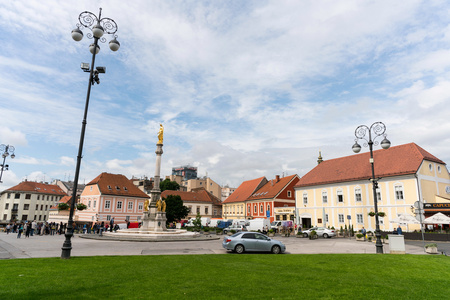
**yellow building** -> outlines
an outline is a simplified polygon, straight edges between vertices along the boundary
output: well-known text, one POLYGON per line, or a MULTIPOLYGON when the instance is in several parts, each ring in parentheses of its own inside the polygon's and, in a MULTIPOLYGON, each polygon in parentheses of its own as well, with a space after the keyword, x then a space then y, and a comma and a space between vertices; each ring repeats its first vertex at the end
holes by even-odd
MULTIPOLYGON (((345 157, 322 161, 313 169, 300 179, 295 187, 296 203, 296 221, 304 227, 319 226, 333 227, 337 229, 353 224, 355 230, 360 230, 363 226, 369 231, 375 231, 375 219, 367 214, 374 211, 373 187, 370 180, 371 176, 370 152, 345 157)), ((414 215, 412 207, 417 200, 422 207, 424 203, 450 202, 450 176, 445 163, 414 143, 389 148, 388 150, 381 149, 373 152, 374 156, 375 177, 379 178, 377 194, 378 211, 386 213, 384 217, 380 217, 380 231, 392 231, 398 224, 389 222, 400 214, 407 214, 414 215)), ((410 231, 420 229, 419 225, 410 225, 402 229, 410 231)))

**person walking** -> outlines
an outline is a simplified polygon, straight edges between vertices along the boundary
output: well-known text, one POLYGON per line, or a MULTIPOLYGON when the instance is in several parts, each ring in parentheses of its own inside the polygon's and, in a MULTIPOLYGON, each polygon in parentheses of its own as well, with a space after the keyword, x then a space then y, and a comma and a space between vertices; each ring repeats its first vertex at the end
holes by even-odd
POLYGON ((11 229, 11 224, 8 223, 6 227, 6 231, 8 235, 11 229))
POLYGON ((363 227, 362 227, 361 231, 362 235, 363 233, 364 241, 366 241, 366 233, 367 233, 365 228, 363 227))
POLYGON ((110 221, 110 227, 109 225, 110 228, 111 233, 113 231, 114 223, 114 217, 112 217, 110 221))
POLYGON ((24 226, 23 228, 23 223, 20 223, 18 227, 18 233, 17 238, 21 238, 21 236, 23 232, 24 226))
POLYGON ((31 224, 31 237, 32 235, 33 237, 35 230, 36 232, 37 226, 36 220, 33 220, 31 224))
POLYGON ((26 223, 25 236, 27 238, 31 237, 30 236, 31 230, 31 224, 32 223, 28 222, 26 223))
POLYGON ((397 228, 397 233, 398 235, 402 235, 402 229, 399 224, 397 228))

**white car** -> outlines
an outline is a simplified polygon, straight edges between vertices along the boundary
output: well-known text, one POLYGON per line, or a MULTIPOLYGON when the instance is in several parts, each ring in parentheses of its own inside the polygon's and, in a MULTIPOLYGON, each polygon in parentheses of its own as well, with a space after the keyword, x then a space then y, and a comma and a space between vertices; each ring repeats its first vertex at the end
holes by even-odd
POLYGON ((247 231, 247 229, 245 225, 232 225, 228 227, 223 229, 223 233, 225 234, 229 231, 234 230, 235 232, 246 231, 247 231))
POLYGON ((334 236, 336 236, 335 230, 322 227, 314 227, 307 230, 303 231, 302 232, 302 233, 304 237, 308 237, 311 233, 312 230, 316 231, 317 235, 326 238, 330 238, 334 236))

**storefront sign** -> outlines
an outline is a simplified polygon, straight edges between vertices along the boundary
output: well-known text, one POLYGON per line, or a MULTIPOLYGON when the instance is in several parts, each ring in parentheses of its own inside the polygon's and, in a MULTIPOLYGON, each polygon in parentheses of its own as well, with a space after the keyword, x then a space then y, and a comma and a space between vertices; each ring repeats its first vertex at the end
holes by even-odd
POLYGON ((429 209, 446 208, 450 208, 450 203, 425 203, 424 206, 425 209, 429 209))

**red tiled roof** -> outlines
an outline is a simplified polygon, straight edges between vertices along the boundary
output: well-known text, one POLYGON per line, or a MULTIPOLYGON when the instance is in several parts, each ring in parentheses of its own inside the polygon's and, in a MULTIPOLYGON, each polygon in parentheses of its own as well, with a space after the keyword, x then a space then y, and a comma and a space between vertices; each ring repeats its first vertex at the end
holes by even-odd
POLYGON ((296 177, 299 177, 296 175, 290 175, 292 176, 282 177, 284 178, 279 178, 279 182, 275 179, 269 181, 262 187, 249 196, 247 200, 269 199, 274 198, 296 177))
MULTIPOLYGON (((368 179, 372 177, 371 165, 369 162, 370 156, 370 152, 358 154, 329 160, 325 160, 301 178, 295 187, 313 186, 318 185, 341 182, 345 182, 368 179)), ((423 160, 433 161, 442 164, 446 164, 414 143, 401 145, 392 147, 386 150, 384 149, 373 151, 375 172, 375 177, 387 177, 411 174, 415 174, 418 170, 423 160)))
POLYGON ((101 193, 105 195, 113 195, 144 198, 149 198, 149 196, 134 185, 132 181, 125 176, 121 174, 113 174, 104 172, 102 173, 86 185, 86 189, 91 185, 98 185, 101 193))
POLYGON ((66 203, 70 205, 70 203, 69 203, 72 197, 73 196, 65 196, 61 198, 54 206, 50 207, 51 210, 58 209, 59 202, 60 203, 66 203))
POLYGON ((44 194, 52 195, 56 195, 63 196, 67 194, 59 187, 60 186, 29 181, 24 181, 19 184, 4 191, 17 192, 28 192, 44 194))
POLYGON ((204 189, 198 189, 197 191, 185 192, 187 191, 182 191, 166 190, 162 192, 161 197, 165 198, 170 195, 176 195, 180 196, 183 201, 188 202, 207 202, 212 203, 217 205, 221 205, 222 204, 217 201, 214 200, 213 197, 217 199, 216 197, 212 195, 204 189))
POLYGON ((225 200, 223 202, 224 204, 236 202, 242 202, 246 200, 256 191, 268 182, 266 178, 265 177, 261 177, 256 179, 245 181, 225 200))

